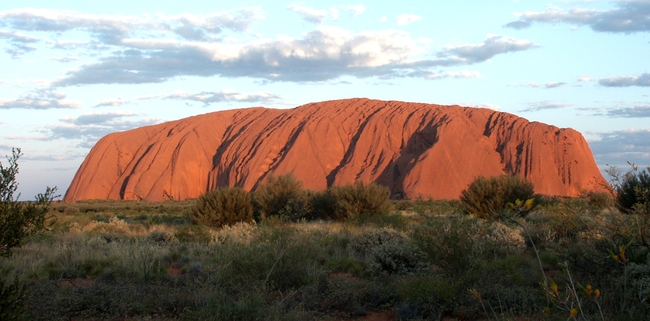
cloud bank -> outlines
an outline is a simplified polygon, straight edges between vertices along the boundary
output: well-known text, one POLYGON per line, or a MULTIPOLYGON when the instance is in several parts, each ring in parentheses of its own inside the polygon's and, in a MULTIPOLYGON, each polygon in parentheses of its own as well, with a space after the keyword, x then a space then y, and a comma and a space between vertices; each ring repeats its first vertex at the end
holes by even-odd
POLYGON ((52 125, 48 126, 41 131, 45 136, 42 140, 54 140, 58 139, 81 140, 77 147, 88 148, 92 147, 100 138, 110 133, 118 131, 122 131, 144 126, 156 124, 161 120, 148 118, 132 120, 126 118, 136 117, 141 115, 128 111, 111 111, 109 112, 100 112, 83 114, 77 117, 64 117, 59 120, 65 124, 52 125))
POLYGON ((607 78, 599 79, 598 82, 600 85, 608 87, 626 87, 635 86, 646 87, 650 87, 650 73, 645 73, 638 76, 623 76, 607 78))
POLYGON ((431 72, 430 68, 467 65, 483 62, 500 54, 537 48, 532 42, 513 38, 491 35, 483 43, 448 46, 432 59, 416 59, 424 51, 406 32, 394 30, 355 32, 336 27, 321 26, 300 38, 282 37, 276 40, 266 40, 248 44, 233 45, 218 43, 206 43, 129 39, 122 41, 132 48, 120 51, 95 63, 87 64, 69 72, 66 76, 54 82, 55 86, 120 83, 124 84, 159 83, 180 76, 197 76, 201 77, 218 76, 228 78, 249 77, 267 81, 312 82, 330 80, 345 76, 351 76, 359 78, 376 77, 390 78, 417 75, 426 75, 431 72))
POLYGON ((601 164, 624 165, 629 161, 633 162, 640 166, 646 166, 650 165, 650 129, 643 129, 639 130, 627 130, 602 133, 597 134, 601 139, 589 142, 591 148, 597 163, 601 164))
POLYGON ((15 99, 9 99, 9 100, 0 98, 0 109, 35 109, 39 110, 50 109, 75 109, 83 107, 80 102, 71 100, 66 100, 66 95, 49 88, 45 89, 39 89, 28 92, 15 99))
MULTIPOLYGON (((440 79, 443 74, 431 68, 468 65, 483 62, 501 54, 528 50, 538 47, 530 41, 495 35, 489 35, 482 44, 449 45, 438 52, 429 53, 406 32, 398 30, 353 31, 337 27, 320 25, 298 37, 280 35, 275 39, 261 38, 247 33, 254 22, 266 18, 261 8, 251 7, 202 15, 191 14, 169 15, 160 14, 131 16, 86 14, 73 11, 41 9, 19 9, 0 12, 0 23, 11 30, 4 31, 0 36, 12 41, 11 54, 17 57, 33 49, 27 43, 39 40, 19 32, 48 32, 59 36, 68 32, 88 33, 93 40, 83 41, 48 40, 48 44, 64 50, 73 50, 84 47, 101 52, 96 61, 77 66, 51 84, 56 87, 95 84, 127 84, 160 83, 175 77, 187 76, 236 78, 247 77, 269 82, 318 82, 349 76, 360 78, 377 77, 384 79, 421 75, 426 79, 440 79), (226 32, 246 34, 235 37, 227 37, 226 32)), ((365 12, 364 5, 346 5, 323 9, 314 9, 295 2, 286 8, 300 14, 304 20, 318 24, 328 17, 337 18, 339 10, 347 11, 353 17, 365 12)), ((418 15, 406 14, 398 16, 398 24, 403 25, 420 19, 418 15)), ((74 56, 53 59, 64 62, 74 61, 74 56)))
POLYGON ((511 22, 504 26, 516 29, 522 29, 530 27, 533 23, 565 23, 580 26, 588 26, 593 30, 599 32, 625 33, 642 32, 646 32, 650 31, 650 1, 632 0, 630 1, 616 1, 617 8, 609 10, 600 10, 580 8, 575 8, 566 10, 553 6, 549 6, 547 10, 539 12, 529 12, 515 13, 519 20, 511 22))

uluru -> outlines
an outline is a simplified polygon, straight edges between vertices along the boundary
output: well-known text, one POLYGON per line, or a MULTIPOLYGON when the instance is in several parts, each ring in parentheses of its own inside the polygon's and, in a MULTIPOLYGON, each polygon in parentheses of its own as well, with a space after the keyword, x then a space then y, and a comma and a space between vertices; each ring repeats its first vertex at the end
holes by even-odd
POLYGON ((96 199, 132 200, 141 199, 156 201, 172 198, 178 200, 197 197, 209 190, 224 186, 237 186, 251 191, 268 176, 292 173, 307 189, 319 190, 334 185, 352 183, 359 180, 388 186, 395 198, 431 197, 435 199, 455 199, 476 177, 509 174, 524 176, 533 182, 537 193, 561 196, 573 196, 598 189, 604 182, 588 144, 580 133, 574 130, 530 121, 512 114, 479 108, 364 99, 358 98, 311 103, 291 109, 272 109, 260 107, 220 111, 110 134, 99 140, 82 163, 64 197, 65 201, 96 199))

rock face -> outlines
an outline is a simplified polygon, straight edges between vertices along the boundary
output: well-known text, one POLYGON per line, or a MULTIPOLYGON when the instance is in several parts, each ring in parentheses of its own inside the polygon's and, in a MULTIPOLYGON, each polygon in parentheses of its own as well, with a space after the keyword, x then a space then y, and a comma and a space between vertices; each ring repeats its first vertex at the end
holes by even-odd
POLYGON ((598 188, 604 180, 582 135, 573 129, 565 129, 526 120, 511 114, 485 109, 362 99, 347 99, 308 104, 289 110, 253 108, 216 112, 107 135, 95 145, 78 170, 65 196, 66 201, 90 199, 139 199, 154 200, 195 198, 209 190, 224 186, 238 186, 251 191, 270 174, 279 175, 290 172, 307 188, 317 190, 333 185, 350 183, 359 180, 390 186, 394 197, 414 198, 418 196, 446 199, 458 198, 461 192, 478 176, 492 176, 506 173, 524 176, 532 181, 538 194, 572 196, 598 188))

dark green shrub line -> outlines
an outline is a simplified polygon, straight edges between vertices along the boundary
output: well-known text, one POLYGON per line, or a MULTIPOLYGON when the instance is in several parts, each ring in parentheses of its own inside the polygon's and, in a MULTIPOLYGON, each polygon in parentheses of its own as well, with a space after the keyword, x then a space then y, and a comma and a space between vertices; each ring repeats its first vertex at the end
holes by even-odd
MULTIPOLYGON (((368 184, 361 182, 347 185, 331 187, 323 191, 315 192, 304 190, 301 182, 297 180, 290 173, 279 176, 269 176, 265 182, 259 186, 255 192, 248 193, 239 188, 221 188, 207 193, 198 198, 190 216, 191 220, 196 224, 209 226, 218 228, 227 225, 232 225, 238 222, 251 221, 254 217, 256 221, 279 219, 285 221, 293 221, 322 219, 338 221, 353 220, 357 222, 362 222, 374 217, 380 217, 387 216, 392 210, 392 204, 389 199, 390 192, 387 187, 374 184, 368 184)), ((396 219, 390 219, 386 221, 399 224, 396 219)))

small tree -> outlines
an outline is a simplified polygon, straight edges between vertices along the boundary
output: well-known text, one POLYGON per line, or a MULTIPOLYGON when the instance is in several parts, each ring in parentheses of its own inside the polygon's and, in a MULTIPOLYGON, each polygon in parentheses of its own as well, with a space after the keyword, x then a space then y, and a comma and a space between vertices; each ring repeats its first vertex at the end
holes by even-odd
POLYGON ((191 220, 196 224, 217 227, 221 227, 227 225, 232 225, 239 222, 249 222, 253 220, 253 209, 250 196, 246 191, 240 188, 231 187, 233 188, 221 188, 210 191, 198 198, 190 216, 191 220))
POLYGON ((56 187, 53 188, 47 187, 45 194, 37 194, 35 202, 18 202, 19 194, 14 199, 14 194, 19 186, 15 179, 19 171, 17 161, 22 154, 20 148, 12 149, 12 156, 7 158, 9 162, 8 166, 6 167, 0 163, 0 256, 9 258, 12 254, 11 249, 22 246, 26 241, 29 236, 39 233, 46 229, 47 214, 49 205, 55 197, 56 187))
POLYGON ((637 167, 633 166, 633 170, 623 175, 619 185, 615 185, 616 197, 618 208, 625 213, 629 213, 640 208, 645 208, 650 204, 650 200, 647 199, 647 195, 650 191, 650 167, 640 170, 637 167))
MULTIPOLYGON (((5 167, 0 161, 0 257, 11 257, 12 249, 23 245, 27 240, 29 236, 39 233, 46 229, 48 206, 55 197, 56 187, 52 188, 47 187, 45 193, 37 196, 35 202, 24 203, 18 201, 19 195, 14 198, 14 194, 18 187, 16 176, 18 172, 18 160, 21 155, 21 149, 12 149, 12 157, 7 157, 9 166, 5 167)), ((5 285, 5 279, 3 275, 0 279, 0 320, 20 320, 24 311, 24 305, 28 295, 25 284, 20 282, 17 275, 13 278, 13 283, 5 285)))
POLYGON ((517 176, 509 175, 503 175, 487 178, 480 176, 470 184, 466 190, 462 191, 460 199, 467 214, 476 214, 479 218, 488 219, 493 218, 494 213, 501 214, 502 211, 507 208, 508 203, 514 203, 518 200, 522 201, 526 201, 534 197, 534 186, 528 179, 517 176))

